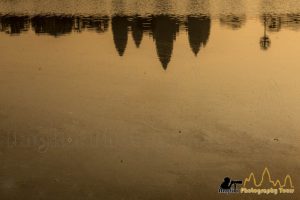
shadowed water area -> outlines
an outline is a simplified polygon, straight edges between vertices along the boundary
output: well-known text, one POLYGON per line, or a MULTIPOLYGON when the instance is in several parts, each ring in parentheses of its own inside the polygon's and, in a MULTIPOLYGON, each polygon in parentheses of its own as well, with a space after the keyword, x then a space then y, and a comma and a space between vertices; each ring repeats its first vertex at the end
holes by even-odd
POLYGON ((0 199, 73 199, 133 200, 138 199, 161 200, 210 199, 246 200, 261 199, 300 200, 298 189, 300 182, 299 172, 300 168, 300 78, 300 2, 295 0, 147 0, 0 0, 0 193, 0 199), (218 189, 225 176, 244 181, 252 171, 259 180, 265 167, 269 169, 271 178, 283 182, 286 175, 290 174, 295 194, 262 195, 250 194, 219 194, 218 189))

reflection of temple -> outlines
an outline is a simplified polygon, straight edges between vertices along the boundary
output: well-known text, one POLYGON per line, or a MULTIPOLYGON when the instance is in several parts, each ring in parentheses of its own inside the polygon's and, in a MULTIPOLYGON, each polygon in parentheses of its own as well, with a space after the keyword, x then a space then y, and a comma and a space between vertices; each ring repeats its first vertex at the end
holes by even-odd
MULTIPOLYGON (((144 37, 148 36, 152 37, 156 47, 157 56, 162 65, 163 69, 167 69, 172 57, 173 49, 177 34, 182 30, 186 29, 188 36, 188 41, 193 54, 198 55, 201 48, 205 47, 208 41, 210 35, 211 19, 209 15, 194 14, 186 16, 165 15, 149 15, 143 16, 137 15, 129 16, 122 14, 116 15, 111 17, 107 16, 90 16, 52 15, 39 15, 33 16, 19 15, 0 15, 0 31, 10 35, 18 35, 32 29, 38 35, 48 35, 57 37, 65 34, 69 34, 73 32, 80 32, 88 30, 100 33, 109 31, 109 25, 111 25, 114 45, 119 55, 123 56, 127 47, 128 37, 130 33, 137 48, 140 47, 144 37)), ((266 50, 270 48, 271 40, 267 33, 272 32, 278 32, 284 29, 300 30, 300 14, 295 13, 289 14, 276 14, 265 11, 260 14, 260 19, 264 27, 264 32, 259 41, 261 49, 266 50)), ((219 19, 222 25, 226 25, 233 29, 240 28, 246 21, 246 16, 240 12, 235 12, 235 14, 221 14, 219 19)), ((117 6, 118 5, 121 14, 122 9, 122 1, 115 0, 117 6)), ((191 0, 193 6, 198 5, 199 1, 191 0)), ((201 2, 206 2, 206 0, 201 0, 201 2)))
POLYGON ((29 17, 27 16, 1 16, 0 14, 0 32, 5 32, 9 34, 20 34, 20 33, 28 30, 29 26, 29 17))
POLYGON ((163 68, 166 70, 171 58, 172 53, 173 49, 173 44, 176 38, 176 33, 179 32, 179 22, 177 19, 170 16, 164 15, 159 15, 157 16, 153 16, 152 25, 152 30, 153 38, 156 44, 156 47, 158 56, 163 68))
POLYGON ((208 40, 210 32, 210 28, 211 22, 210 18, 206 16, 188 16, 187 19, 186 27, 188 32, 189 39, 189 43, 191 48, 195 55, 197 55, 201 47, 201 46, 205 46, 208 40))
POLYGON ((112 27, 113 38, 115 46, 120 56, 123 56, 124 53, 127 45, 128 35, 129 22, 129 18, 126 16, 113 16, 111 21, 112 27))
MULTIPOLYGON (((211 21, 209 16, 194 16, 180 17, 168 15, 163 15, 141 16, 137 15, 131 16, 121 15, 111 16, 111 28, 113 36, 113 41, 116 49, 119 55, 123 56, 127 47, 128 35, 131 33, 133 39, 136 47, 140 47, 144 36, 145 35, 152 37, 155 43, 157 55, 162 67, 166 70, 171 59, 173 50, 173 46, 180 29, 180 26, 184 25, 187 32, 191 49, 195 55, 207 44, 210 32, 211 21)), ((50 15, 22 16, 0 16, 0 31, 10 34, 18 34, 28 30, 30 26, 37 35, 50 35, 56 37, 74 32, 81 32, 87 30, 95 31, 99 33, 108 31, 110 18, 107 16, 68 16, 50 15)))

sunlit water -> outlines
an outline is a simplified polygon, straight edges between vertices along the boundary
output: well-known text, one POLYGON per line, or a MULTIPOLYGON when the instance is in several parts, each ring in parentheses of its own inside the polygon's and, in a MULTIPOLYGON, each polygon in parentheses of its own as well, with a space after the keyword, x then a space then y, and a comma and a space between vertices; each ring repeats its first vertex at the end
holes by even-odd
POLYGON ((0 199, 183 199, 299 199, 298 187, 300 183, 299 173, 300 163, 299 133, 300 129, 300 56, 300 1, 264 0, 259 1, 237 0, 143 1, 69 0, 0 0, 0 144, 0 199), (291 175, 296 191, 294 195, 230 195, 218 194, 218 189, 225 176, 244 180, 252 171, 259 177, 265 167, 269 168, 273 178, 283 180, 286 173, 291 175))

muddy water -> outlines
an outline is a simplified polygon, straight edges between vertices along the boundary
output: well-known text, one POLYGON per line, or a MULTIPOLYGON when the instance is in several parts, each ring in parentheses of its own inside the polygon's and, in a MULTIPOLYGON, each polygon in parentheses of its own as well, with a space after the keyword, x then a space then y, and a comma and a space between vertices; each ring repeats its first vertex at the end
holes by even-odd
POLYGON ((79 1, 0 0, 0 7, 0 145, 0 199, 184 199, 300 199, 298 191, 300 162, 299 134, 300 104, 300 56, 300 9, 298 1, 223 1, 219 0, 185 1, 109 1, 99 0, 79 1), (284 177, 289 173, 296 191, 291 195, 279 195, 219 194, 218 189, 224 177, 244 180, 252 171, 259 181, 265 166, 269 169, 272 180, 284 182, 284 177))

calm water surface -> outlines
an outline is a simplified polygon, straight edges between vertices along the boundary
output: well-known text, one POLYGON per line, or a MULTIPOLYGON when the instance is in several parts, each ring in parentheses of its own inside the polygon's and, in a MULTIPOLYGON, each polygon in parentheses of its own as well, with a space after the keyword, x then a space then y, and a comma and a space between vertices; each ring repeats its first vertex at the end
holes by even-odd
POLYGON ((300 64, 300 1, 294 0, 161 0, 112 0, 0 0, 0 152, 0 199, 127 199, 242 199, 296 199, 300 199, 298 188, 300 181, 299 173, 300 167, 300 64), (291 175, 296 191, 294 195, 222 195, 217 191, 224 177, 228 176, 237 179, 243 179, 253 172, 259 176, 267 166, 273 177, 283 180, 286 174, 291 175))

